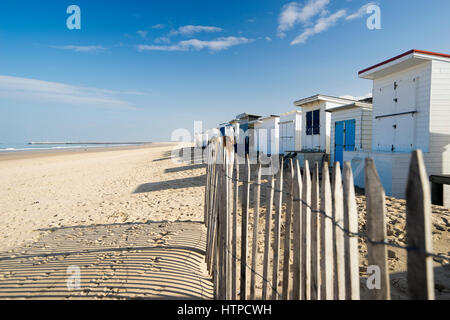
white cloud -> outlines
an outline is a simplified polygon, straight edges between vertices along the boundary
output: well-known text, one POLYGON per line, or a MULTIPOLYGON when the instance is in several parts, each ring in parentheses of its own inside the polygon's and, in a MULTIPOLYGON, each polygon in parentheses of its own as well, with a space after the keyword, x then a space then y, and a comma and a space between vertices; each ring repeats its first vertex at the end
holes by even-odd
POLYGON ((9 76, 4 76, 0 75, 0 96, 4 98, 27 101, 64 104, 83 106, 97 107, 119 109, 137 109, 129 102, 118 97, 121 95, 146 95, 146 92, 132 91, 117 91, 71 85, 55 82, 9 76))
POLYGON ((49 46, 52 48, 66 50, 77 52, 97 52, 106 50, 107 49, 100 45, 83 46, 73 45, 67 45, 65 46, 49 46))
POLYGON ((253 41, 244 37, 235 37, 231 36, 229 37, 222 37, 212 40, 206 41, 197 39, 193 39, 181 41, 176 44, 172 45, 140 45, 137 47, 138 51, 188 51, 192 49, 195 50, 208 49, 212 51, 218 51, 228 49, 229 47, 247 43, 253 41))
POLYGON ((278 19, 278 34, 281 38, 285 36, 285 32, 293 28, 293 26, 299 23, 305 24, 309 24, 312 18, 320 13, 323 14, 327 5, 329 4, 329 0, 310 0, 302 7, 296 2, 291 2, 283 6, 283 7, 278 19))
POLYGON ((166 37, 162 36, 164 37, 159 37, 154 40, 155 43, 165 43, 167 44, 171 42, 170 38, 168 37, 166 37))
POLYGON ((136 33, 140 36, 145 39, 147 38, 148 31, 142 30, 138 30, 136 33))
POLYGON ((346 16, 346 10, 342 9, 328 16, 319 18, 313 27, 307 29, 293 40, 290 44, 293 45, 305 43, 308 38, 314 35, 325 31, 336 24, 338 20, 346 16))
POLYGON ((161 29, 165 28, 165 25, 163 24, 156 24, 151 27, 153 29, 161 29))
POLYGON ((364 5, 358 10, 352 14, 348 15, 345 19, 346 20, 352 20, 356 19, 361 18, 365 15, 367 14, 367 8, 375 3, 371 2, 364 5))
POLYGON ((180 27, 176 30, 171 32, 172 35, 176 35, 179 34, 187 36, 192 35, 196 33, 203 32, 219 32, 223 30, 222 28, 213 26, 205 26, 195 25, 197 26, 191 25, 185 25, 187 26, 182 26, 180 27))
POLYGON ((270 42, 271 41, 273 40, 268 36, 267 37, 266 35, 265 40, 270 42))

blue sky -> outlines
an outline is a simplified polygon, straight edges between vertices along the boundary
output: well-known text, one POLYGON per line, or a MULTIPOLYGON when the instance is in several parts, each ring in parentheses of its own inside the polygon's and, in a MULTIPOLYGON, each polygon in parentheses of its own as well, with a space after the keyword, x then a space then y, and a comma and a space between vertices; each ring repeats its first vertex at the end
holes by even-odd
POLYGON ((295 109, 292 101, 319 93, 338 96, 351 95, 357 97, 366 96, 371 90, 371 82, 356 77, 359 70, 413 48, 450 53, 450 43, 444 35, 450 28, 450 2, 446 0, 423 1, 402 1, 382 0, 375 2, 381 9, 381 30, 369 30, 366 26, 365 6, 370 2, 357 0, 247 1, 169 1, 61 1, 33 1, 1 0, 0 5, 0 143, 16 143, 37 140, 110 140, 168 141, 173 129, 184 128, 193 131, 193 120, 203 120, 205 129, 232 118, 239 113, 246 112, 262 115, 283 113, 295 109), (66 8, 73 3, 81 8, 81 30, 68 30, 66 8))

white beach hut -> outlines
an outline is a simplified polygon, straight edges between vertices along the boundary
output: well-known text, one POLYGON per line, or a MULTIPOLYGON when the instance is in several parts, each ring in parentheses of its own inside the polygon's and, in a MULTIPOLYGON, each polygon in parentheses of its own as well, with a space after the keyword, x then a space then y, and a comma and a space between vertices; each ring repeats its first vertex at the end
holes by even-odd
POLYGON ((280 116, 274 115, 264 117, 251 121, 250 123, 255 131, 254 134, 254 147, 257 152, 263 153, 267 155, 278 154, 279 152, 279 128, 280 116))
POLYGON ((357 102, 356 100, 341 98, 319 94, 293 102, 295 105, 302 108, 301 139, 301 151, 296 153, 301 165, 303 165, 304 160, 307 159, 311 162, 317 161, 321 161, 326 154, 330 155, 331 125, 331 114, 325 111, 329 109, 357 102))
POLYGON ((294 110, 289 112, 281 114, 279 124, 279 150, 280 154, 286 154, 292 152, 300 151, 302 146, 301 144, 302 126, 302 112, 298 110, 294 110))
POLYGON ((371 150, 372 128, 372 104, 370 103, 357 101, 353 103, 326 110, 327 112, 331 113, 331 132, 330 155, 330 162, 332 165, 337 161, 339 162, 342 168, 343 162, 343 155, 344 151, 352 151, 371 150))
MULTIPOLYGON (((450 55, 418 50, 411 50, 400 55, 363 70, 359 72, 359 77, 373 81, 372 148, 371 152, 355 151, 344 151, 344 161, 351 161, 356 183, 361 181, 364 174, 363 161, 366 156, 373 158, 387 195, 404 199, 410 158, 410 150, 421 149, 424 153, 424 159, 428 175, 450 175, 450 55)), ((441 186, 441 200, 445 206, 450 206, 450 186, 441 186)))

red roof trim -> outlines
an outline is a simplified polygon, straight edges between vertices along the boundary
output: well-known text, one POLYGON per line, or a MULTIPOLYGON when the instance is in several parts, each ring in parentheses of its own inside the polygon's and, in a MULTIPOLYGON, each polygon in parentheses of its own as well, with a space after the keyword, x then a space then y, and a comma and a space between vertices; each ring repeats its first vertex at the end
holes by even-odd
POLYGON ((446 58, 450 58, 449 54, 438 53, 434 52, 413 49, 397 56, 382 62, 370 67, 358 72, 358 74, 361 74, 373 69, 374 69, 383 65, 391 62, 396 60, 413 53, 417 53, 429 55, 438 56, 446 58))

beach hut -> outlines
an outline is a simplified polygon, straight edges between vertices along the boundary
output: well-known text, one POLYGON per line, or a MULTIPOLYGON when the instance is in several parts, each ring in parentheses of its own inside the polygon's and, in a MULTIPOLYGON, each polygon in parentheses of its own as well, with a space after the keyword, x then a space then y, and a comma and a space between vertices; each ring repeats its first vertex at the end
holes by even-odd
POLYGON ((251 124, 255 130, 254 135, 255 136, 254 143, 254 147, 257 152, 263 153, 267 155, 278 154, 279 152, 279 128, 280 116, 275 115, 271 115, 266 117, 262 117, 256 120, 251 121, 251 124))
POLYGON ((253 121, 259 119, 261 116, 249 114, 247 113, 243 113, 236 116, 236 122, 238 123, 239 129, 237 137, 240 139, 236 140, 240 143, 244 144, 245 150, 246 153, 255 152, 254 147, 254 130, 252 130, 254 125, 253 121))
POLYGON ((337 160, 342 168, 343 162, 343 155, 344 151, 352 151, 371 150, 372 128, 372 103, 358 101, 353 103, 329 109, 325 111, 331 113, 331 131, 330 154, 330 161, 332 166, 337 160))
POLYGON ((287 154, 293 152, 300 151, 302 146, 301 142, 302 128, 302 112, 299 110, 294 110, 289 112, 281 114, 279 122, 279 150, 280 154, 287 154))
POLYGON ((219 128, 220 134, 222 136, 226 136, 233 137, 234 135, 234 130, 233 126, 229 123, 221 123, 218 128, 219 128))
MULTIPOLYGON (((424 161, 428 175, 450 176, 450 55, 413 49, 395 57, 374 65, 359 72, 359 77, 373 81, 372 143, 372 148, 371 152, 357 151, 344 151, 344 161, 351 161, 355 179, 360 187, 364 187, 363 176, 364 158, 369 157, 373 158, 385 190, 386 194, 399 198, 404 198, 408 175, 408 168, 410 160, 410 152, 415 149, 421 149, 424 153, 424 161)), ((438 197, 445 206, 450 206, 450 191, 449 186, 441 186, 433 193, 434 202, 438 197)))
POLYGON ((303 99, 294 102, 295 106, 302 108, 301 137, 301 150, 296 154, 301 166, 306 159, 311 162, 318 161, 322 161, 330 152, 331 122, 331 114, 325 111, 329 109, 357 102, 357 100, 336 97, 319 94, 303 99))

